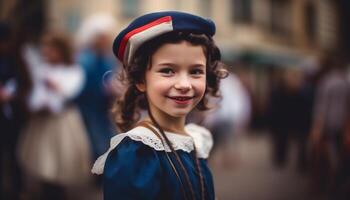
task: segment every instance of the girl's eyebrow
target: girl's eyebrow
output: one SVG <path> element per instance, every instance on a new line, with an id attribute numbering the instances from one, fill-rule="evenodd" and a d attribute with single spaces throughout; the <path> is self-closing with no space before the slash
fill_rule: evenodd
<path id="1" fill-rule="evenodd" d="M 199 68 L 204 68 L 206 66 L 203 64 L 195 64 L 190 67 L 194 68 L 196 67 Z"/>
<path id="2" fill-rule="evenodd" d="M 168 66 L 175 66 L 176 68 L 177 65 L 173 63 L 169 62 L 162 62 L 160 63 L 156 64 L 160 66 L 165 66 L 163 65 Z"/>
<path id="3" fill-rule="evenodd" d="M 168 66 L 175 67 L 179 67 L 177 64 L 169 62 L 162 62 L 164 63 L 159 63 L 156 65 L 161 66 Z M 197 64 L 193 64 L 189 67 L 192 68 L 196 68 L 194 67 L 203 68 L 206 66 L 204 64 L 200 63 L 195 63 Z"/>

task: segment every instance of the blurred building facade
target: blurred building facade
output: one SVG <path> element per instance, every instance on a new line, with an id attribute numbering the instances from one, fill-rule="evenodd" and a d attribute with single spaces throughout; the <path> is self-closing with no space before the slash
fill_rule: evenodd
<path id="1" fill-rule="evenodd" d="M 98 1 L 94 0 L 63 0 L 59 1 L 49 0 L 34 0 L 41 3 L 47 5 L 47 24 L 49 28 L 62 29 L 74 33 L 78 28 L 81 22 L 92 14 L 101 13 L 109 14 L 117 19 L 116 29 L 116 33 L 135 17 L 148 12 L 167 10 L 178 10 L 190 12 L 211 18 L 217 23 L 218 31 L 216 38 L 228 59 L 232 59 L 243 52 L 269 52 L 273 55 L 285 54 L 290 55 L 315 55 L 321 50 L 333 49 L 339 47 L 343 42 L 339 41 L 342 37 L 340 28 L 346 12 L 345 7 L 350 5 L 344 0 L 231 0 L 180 0 L 176 1 L 166 0 L 102 0 Z M 24 3 L 19 0 L 0 0 L 0 7 L 2 11 L 0 17 L 3 19 L 10 14 L 12 8 L 18 3 Z"/>
<path id="2" fill-rule="evenodd" d="M 91 0 L 64 0 L 60 1 L 49 1 L 49 18 L 51 27 L 67 29 L 73 33 L 84 18 L 96 13 L 108 13 L 116 18 L 118 24 L 116 26 L 116 32 L 122 28 L 136 16 L 149 12 L 164 10 L 178 10 L 190 12 L 211 18 L 217 23 L 218 31 L 216 38 L 220 46 L 224 49 L 228 59 L 233 59 L 235 55 L 245 52 L 271 52 L 272 56 L 281 54 L 294 55 L 313 55 L 318 54 L 320 50 L 326 50 L 336 48 L 339 43 L 339 29 L 340 13 L 337 5 L 341 1 L 327 0 L 215 0 L 180 0 L 176 1 L 164 0 L 103 0 L 99 1 Z"/>

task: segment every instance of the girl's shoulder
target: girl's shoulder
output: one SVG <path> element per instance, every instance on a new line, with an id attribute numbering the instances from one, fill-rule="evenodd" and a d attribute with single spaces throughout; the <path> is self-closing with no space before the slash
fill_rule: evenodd
<path id="1" fill-rule="evenodd" d="M 197 152 L 197 156 L 200 158 L 208 158 L 208 157 L 213 146 L 213 138 L 211 132 L 206 128 L 202 126 L 192 123 L 188 124 L 187 124 L 185 128 L 186 132 L 193 138 L 194 142 Z"/>
<path id="2" fill-rule="evenodd" d="M 137 145 L 145 145 L 152 149 L 156 151 L 164 151 L 171 152 L 170 147 L 166 144 L 159 138 L 150 130 L 144 127 L 138 126 L 124 133 L 121 133 L 111 138 L 110 145 L 108 151 L 99 157 L 96 161 L 93 167 L 92 172 L 96 174 L 102 174 L 103 172 L 104 164 L 106 161 L 108 155 L 113 149 L 118 148 L 124 148 L 121 142 L 125 139 L 136 141 Z M 172 144 L 174 150 L 181 150 L 189 153 L 194 150 L 194 145 L 195 145 L 198 157 L 204 159 L 208 158 L 211 149 L 213 145 L 212 137 L 210 133 L 206 128 L 199 126 L 195 124 L 189 124 L 184 128 L 189 135 L 182 135 L 166 131 L 165 133 Z"/>

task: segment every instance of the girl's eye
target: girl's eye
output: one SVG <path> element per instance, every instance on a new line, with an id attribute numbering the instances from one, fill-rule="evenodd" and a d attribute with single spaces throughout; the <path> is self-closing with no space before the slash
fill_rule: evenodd
<path id="1" fill-rule="evenodd" d="M 200 75 L 204 74 L 204 70 L 200 69 L 195 69 L 191 71 L 191 74 L 196 75 Z"/>
<path id="2" fill-rule="evenodd" d="M 174 70 L 173 70 L 170 68 L 164 68 L 158 71 L 160 72 L 160 73 L 168 75 L 174 74 Z"/>

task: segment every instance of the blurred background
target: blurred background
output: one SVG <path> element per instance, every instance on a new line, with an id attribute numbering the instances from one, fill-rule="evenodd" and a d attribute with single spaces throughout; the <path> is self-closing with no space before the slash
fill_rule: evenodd
<path id="1" fill-rule="evenodd" d="M 0 121 L 1 143 L 0 171 L 1 175 L 1 199 L 102 199 L 100 178 L 91 175 L 89 171 L 94 160 L 108 148 L 110 137 L 118 133 L 109 112 L 116 97 L 122 94 L 123 88 L 113 75 L 120 69 L 120 64 L 112 54 L 111 47 L 114 37 L 135 17 L 150 12 L 168 10 L 186 11 L 212 19 L 216 23 L 217 33 L 214 38 L 221 51 L 224 62 L 229 65 L 230 76 L 222 81 L 221 90 L 222 100 L 212 99 L 217 108 L 204 114 L 193 112 L 188 120 L 202 124 L 212 131 L 215 143 L 209 162 L 213 173 L 217 198 L 222 200 L 339 199 L 348 199 L 350 191 L 350 36 L 349 19 L 350 1 L 346 0 L 136 0 L 30 0 L 0 0 Z"/>

